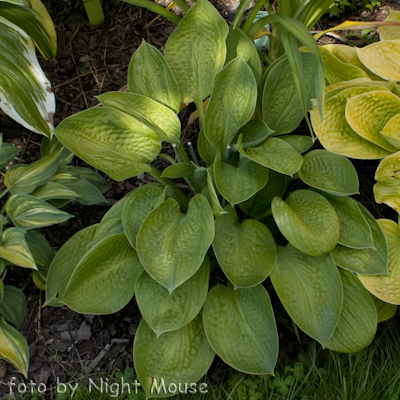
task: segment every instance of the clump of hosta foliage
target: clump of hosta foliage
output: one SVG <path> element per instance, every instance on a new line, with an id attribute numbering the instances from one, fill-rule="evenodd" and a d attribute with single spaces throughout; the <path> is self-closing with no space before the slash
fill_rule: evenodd
<path id="1" fill-rule="evenodd" d="M 310 150 L 314 140 L 308 135 L 292 134 L 312 106 L 312 99 L 318 99 L 321 118 L 325 78 L 321 53 L 309 30 L 333 1 L 278 1 L 278 12 L 240 29 L 240 20 L 249 1 L 241 3 L 234 23 L 230 28 L 208 0 L 198 0 L 186 13 L 167 42 L 164 57 L 145 41 L 133 55 L 128 72 L 128 92 L 110 92 L 98 97 L 104 107 L 90 109 L 69 117 L 56 127 L 55 134 L 61 143 L 88 163 L 120 181 L 147 171 L 157 182 L 138 187 L 114 205 L 98 224 L 83 229 L 64 244 L 52 261 L 47 278 L 46 305 L 66 305 L 80 313 L 105 314 L 117 312 L 135 296 L 143 318 L 136 334 L 133 351 L 135 368 L 148 397 L 172 395 L 187 390 L 206 373 L 216 354 L 232 367 L 251 374 L 273 374 L 278 354 L 278 334 L 269 294 L 262 283 L 269 279 L 289 315 L 302 330 L 327 348 L 343 352 L 355 352 L 369 345 L 375 334 L 378 321 L 377 307 L 362 283 L 376 275 L 388 276 L 388 248 L 381 226 L 363 206 L 351 197 L 359 191 L 358 175 L 348 158 L 323 150 Z M 177 116 L 179 109 L 192 102 L 196 103 L 200 126 L 197 142 L 199 157 L 181 142 L 181 123 Z M 271 24 L 270 53 L 262 59 L 271 65 L 263 68 L 252 40 L 266 24 Z M 161 172 L 150 164 L 158 155 L 171 164 Z M 176 148 L 176 159 L 161 152 L 163 141 Z M 186 179 L 188 190 L 184 192 L 172 182 L 176 179 Z M 225 275 L 226 282 L 218 284 L 209 274 Z M 304 44 L 309 51 L 299 51 L 299 44 Z M 387 306 L 375 300 L 385 311 Z"/>

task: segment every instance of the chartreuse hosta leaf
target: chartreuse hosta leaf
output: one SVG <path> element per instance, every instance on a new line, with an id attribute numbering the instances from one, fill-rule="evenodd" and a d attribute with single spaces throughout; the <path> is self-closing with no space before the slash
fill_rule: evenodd
<path id="1" fill-rule="evenodd" d="M 310 149 L 313 145 L 314 144 L 313 140 L 310 136 L 298 135 L 283 135 L 278 138 L 288 143 L 289 144 L 296 150 L 301 154 L 305 152 Z"/>
<path id="2" fill-rule="evenodd" d="M 400 277 L 400 233 L 399 226 L 393 221 L 385 219 L 380 219 L 378 222 L 385 236 L 388 248 L 388 274 L 383 273 L 379 275 L 358 275 L 359 278 L 368 291 L 386 303 L 396 304 L 400 305 L 400 287 L 399 283 Z"/>
<path id="3" fill-rule="evenodd" d="M 280 173 L 292 176 L 294 174 L 299 170 L 303 162 L 303 158 L 299 152 L 286 142 L 278 138 L 272 137 L 267 138 L 266 140 L 256 147 L 249 148 L 245 151 L 242 146 L 242 136 L 239 136 L 238 143 L 238 148 L 240 153 L 251 160 Z"/>
<path id="4" fill-rule="evenodd" d="M 236 288 L 251 287 L 263 282 L 271 272 L 275 264 L 277 257 L 277 252 L 274 239 L 268 228 L 261 222 L 251 219 L 247 219 L 240 224 L 234 207 L 228 213 L 221 216 L 215 221 L 215 238 L 213 242 L 213 250 L 220 266 L 225 274 Z"/>
<path id="5" fill-rule="evenodd" d="M 154 46 L 147 44 L 143 39 L 141 44 L 134 54 L 131 60 L 128 71 L 128 87 L 130 92 L 146 96 L 168 107 L 176 113 L 179 113 L 180 103 L 180 97 L 177 84 L 169 66 L 164 58 Z"/>
<path id="6" fill-rule="evenodd" d="M 271 204 L 274 197 L 279 196 L 283 196 L 286 188 L 286 182 L 287 184 L 286 176 L 270 169 L 267 184 L 263 188 L 250 198 L 244 202 L 240 203 L 239 206 L 245 213 L 250 215 L 252 218 L 259 219 L 271 214 Z"/>
<path id="7" fill-rule="evenodd" d="M 119 110 L 133 117 L 154 131 L 160 140 L 172 143 L 179 144 L 181 128 L 180 120 L 174 112 L 169 108 L 148 97 L 136 93 L 116 92 L 108 92 L 97 97 L 104 106 Z"/>
<path id="8" fill-rule="evenodd" d="M 136 280 L 143 270 L 135 250 L 132 247 L 124 234 L 116 234 L 107 237 L 98 243 L 87 252 L 74 270 L 66 288 L 63 294 L 59 296 L 59 301 L 67 305 L 72 309 L 80 313 L 99 314 L 110 314 L 118 311 L 124 307 L 133 297 Z"/>
<path id="9" fill-rule="evenodd" d="M 377 81 L 373 81 L 369 78 L 360 78 L 345 82 L 341 82 L 328 86 L 326 90 L 326 94 L 325 99 L 326 101 L 344 91 L 349 89 L 356 88 L 360 89 L 364 92 L 375 91 L 375 90 L 384 91 L 390 91 L 395 87 L 395 82 Z"/>
<path id="10" fill-rule="evenodd" d="M 321 190 L 325 192 L 339 196 L 347 196 L 359 193 L 359 184 L 357 172 L 352 164 L 346 157 L 331 153 L 325 150 L 313 150 L 304 155 L 303 163 L 299 171 L 299 176 L 307 185 Z"/>
<path id="11" fill-rule="evenodd" d="M 400 81 L 400 62 L 398 61 L 400 50 L 400 40 L 385 40 L 383 41 L 371 44 L 363 48 L 358 48 L 357 50 L 360 61 L 375 74 L 386 80 Z"/>
<path id="12" fill-rule="evenodd" d="M 131 245 L 136 249 L 136 238 L 142 224 L 145 219 L 151 211 L 164 201 L 165 194 L 163 185 L 158 184 L 148 184 L 140 187 L 132 193 L 124 204 L 121 216 L 121 220 L 123 228 L 123 231 L 127 237 Z"/>
<path id="13" fill-rule="evenodd" d="M 392 146 L 396 147 L 396 149 L 400 149 L 400 114 L 396 114 L 389 120 L 383 128 L 381 132 L 384 137 Z"/>
<path id="14" fill-rule="evenodd" d="M 399 195 L 400 191 L 400 178 L 396 177 L 390 177 L 379 180 L 374 186 L 374 193 L 375 201 L 379 204 L 385 203 L 386 204 L 398 212 L 400 212 L 400 199 Z"/>
<path id="15" fill-rule="evenodd" d="M 394 116 L 400 113 L 400 99 L 392 93 L 387 91 L 375 91 L 365 93 L 348 99 L 346 107 L 346 117 L 347 121 L 353 130 L 358 134 L 369 141 L 383 148 L 388 151 L 393 152 L 397 151 L 397 148 L 391 145 L 381 133 L 387 122 Z"/>
<path id="16" fill-rule="evenodd" d="M 222 68 L 224 64 L 226 55 L 226 47 L 225 40 L 228 33 L 228 26 L 213 5 L 206 0 L 199 0 L 190 9 L 174 31 L 168 39 L 165 48 L 165 57 L 177 82 L 180 94 L 180 101 L 183 103 L 189 103 L 193 101 L 201 101 L 209 95 L 214 84 L 214 77 Z"/>
<path id="17" fill-rule="evenodd" d="M 74 217 L 74 216 L 63 211 L 57 209 L 41 199 L 26 195 L 16 195 L 11 197 L 10 197 L 6 204 L 6 211 L 10 217 L 15 226 L 25 230 L 49 226 L 63 222 Z"/>
<path id="18" fill-rule="evenodd" d="M 47 183 L 35 189 L 30 195 L 37 198 L 45 201 L 50 200 L 67 200 L 67 201 L 80 198 L 81 197 L 77 193 L 65 186 L 59 183 L 53 182 L 47 182 Z"/>
<path id="19" fill-rule="evenodd" d="M 273 66 L 268 75 L 266 81 L 262 95 L 262 111 L 263 119 L 271 129 L 275 130 L 276 134 L 282 134 L 292 132 L 300 123 L 304 117 L 303 110 L 298 95 L 292 70 L 288 59 L 285 55 L 280 62 Z M 303 63 L 304 81 L 306 92 L 306 105 L 307 109 L 311 109 L 311 98 L 315 98 L 315 76 L 317 73 L 318 61 L 314 54 L 304 52 L 299 55 Z"/>
<path id="20" fill-rule="evenodd" d="M 38 187 L 46 183 L 54 176 L 59 164 L 59 160 L 58 160 L 61 150 L 57 151 L 59 152 L 52 153 L 28 165 L 19 164 L 17 165 L 13 165 L 7 172 L 4 179 L 4 183 L 10 190 L 12 194 L 29 194 Z"/>
<path id="21" fill-rule="evenodd" d="M 71 116 L 61 122 L 57 127 L 54 132 L 63 145 L 92 166 L 103 171 L 116 180 L 124 180 L 143 172 L 147 172 L 152 169 L 148 164 L 157 156 L 161 148 L 161 142 L 154 132 L 148 127 L 126 113 L 107 107 L 89 109 Z"/>
<path id="22" fill-rule="evenodd" d="M 397 311 L 397 305 L 387 303 L 381 300 L 372 294 L 370 292 L 370 295 L 375 305 L 378 317 L 378 323 L 383 322 L 394 317 Z"/>
<path id="23" fill-rule="evenodd" d="M 23 30 L 6 19 L 0 16 L 0 55 L 0 66 L 2 73 L 0 77 L 0 84 L 1 90 L 0 101 L 0 108 L 9 116 L 27 128 L 51 138 L 52 134 L 52 120 L 55 110 L 55 100 L 54 95 L 50 88 L 50 84 L 39 64 L 36 55 L 34 44 L 27 34 Z"/>
<path id="24" fill-rule="evenodd" d="M 316 135 L 325 149 L 334 153 L 344 155 L 352 158 L 363 159 L 380 159 L 390 154 L 390 152 L 358 135 L 350 126 L 347 121 L 345 115 L 347 100 L 354 96 L 358 96 L 371 90 L 371 87 L 353 87 L 342 91 L 328 100 L 324 104 L 324 117 L 322 121 L 318 110 L 315 106 L 310 112 L 312 125 Z"/>
<path id="25" fill-rule="evenodd" d="M 5 285 L 4 288 L 4 292 L 2 301 L 0 304 L 0 314 L 3 315 L 7 322 L 11 323 L 18 329 L 21 327 L 26 315 L 26 300 L 25 296 L 22 291 L 13 286 Z"/>
<path id="26" fill-rule="evenodd" d="M 298 190 L 291 193 L 284 202 L 278 195 L 272 200 L 272 213 L 275 221 L 280 231 L 291 244 L 298 249 L 307 254 L 315 257 L 325 255 L 335 247 L 339 239 L 340 231 L 340 227 L 339 220 L 334 209 L 326 198 L 315 192 L 308 190 Z"/>
<path id="27" fill-rule="evenodd" d="M 241 144 L 244 150 L 250 147 L 254 147 L 260 144 L 266 140 L 270 135 L 275 132 L 269 128 L 266 123 L 260 120 L 250 119 L 244 126 L 239 129 L 239 133 L 242 134 L 242 140 Z"/>
<path id="28" fill-rule="evenodd" d="M 206 253 L 214 238 L 214 222 L 212 210 L 207 199 L 199 193 L 190 200 L 187 214 L 182 214 L 178 202 L 173 199 L 168 199 L 151 212 L 143 222 L 136 239 L 138 254 L 143 266 L 152 278 L 168 289 L 170 293 L 194 274 L 203 262 Z"/>
<path id="29" fill-rule="evenodd" d="M 13 327 L 6 322 L 3 316 L 0 316 L 0 357 L 9 362 L 22 372 L 25 377 L 27 377 L 29 362 L 29 349 L 28 344 L 24 336 Z"/>
<path id="30" fill-rule="evenodd" d="M 7 228 L 3 233 L 0 243 L 0 257 L 7 261 L 19 266 L 32 269 L 37 270 L 35 262 L 28 246 L 26 242 L 24 237 L 25 231 L 21 230 L 17 228 Z"/>
<path id="31" fill-rule="evenodd" d="M 252 374 L 273 374 L 278 354 L 278 337 L 276 324 L 269 296 L 265 288 L 261 284 L 251 288 L 234 289 L 232 285 L 227 286 L 217 285 L 208 294 L 203 311 L 204 326 L 208 340 L 215 351 L 227 364 L 240 371 Z"/>
<path id="32" fill-rule="evenodd" d="M 226 146 L 231 143 L 238 129 L 247 123 L 253 115 L 257 98 L 257 85 L 253 73 L 241 56 L 228 63 L 215 77 L 215 82 L 206 114 L 205 119 L 204 132 L 209 142 L 216 148 L 221 151 L 224 158 Z"/>
<path id="33" fill-rule="evenodd" d="M 73 272 L 80 261 L 86 253 L 88 244 L 92 241 L 100 224 L 95 224 L 83 229 L 79 231 L 73 236 L 62 246 L 53 259 L 48 272 L 46 286 L 46 300 L 45 305 L 56 306 L 60 306 L 64 303 L 59 302 L 57 296 L 62 297 L 69 280 Z"/>
<path id="34" fill-rule="evenodd" d="M 370 275 L 387 274 L 388 268 L 388 250 L 384 234 L 378 223 L 368 211 L 359 203 L 357 204 L 364 217 L 371 229 L 374 247 L 372 248 L 354 249 L 338 244 L 332 252 L 331 250 L 331 255 L 335 263 L 339 266 L 353 272 L 364 275 Z"/>
<path id="35" fill-rule="evenodd" d="M 288 244 L 286 248 L 278 247 L 278 260 L 270 276 L 274 287 L 283 305 L 290 316 L 299 327 L 307 334 L 321 343 L 324 347 L 335 330 L 339 320 L 343 302 L 343 288 L 339 272 L 329 255 L 318 257 L 310 257 Z"/>
<path id="36" fill-rule="evenodd" d="M 339 268 L 339 271 L 343 286 L 343 305 L 339 321 L 333 334 L 327 342 L 325 347 L 331 350 L 346 353 L 353 353 L 361 350 L 369 345 L 372 341 L 376 333 L 378 320 L 376 307 L 369 294 L 360 281 L 353 273 Z"/>
<path id="37" fill-rule="evenodd" d="M 268 168 L 265 167 L 247 158 L 240 158 L 238 165 L 236 167 L 224 162 L 217 155 L 214 165 L 214 171 L 216 186 L 221 195 L 233 205 L 243 202 L 252 196 L 264 187 L 268 180 Z"/>
<path id="38" fill-rule="evenodd" d="M 163 333 L 180 329 L 192 321 L 199 313 L 207 296 L 210 267 L 209 259 L 207 256 L 202 265 L 194 275 L 177 288 L 170 294 L 166 288 L 155 281 L 144 271 L 137 280 L 135 288 L 135 295 L 139 308 L 144 319 L 158 337 Z"/>
<path id="39" fill-rule="evenodd" d="M 381 41 L 388 40 L 393 40 L 400 39 L 400 26 L 397 25 L 393 26 L 387 25 L 383 25 L 378 28 L 379 35 Z M 400 11 L 390 10 L 389 15 L 386 19 L 386 21 L 393 22 L 400 22 Z"/>
<path id="40" fill-rule="evenodd" d="M 216 354 L 208 343 L 204 330 L 201 313 L 195 319 L 182 328 L 171 332 L 166 332 L 158 337 L 143 318 L 135 335 L 133 350 L 135 369 L 147 397 L 169 397 L 180 393 L 184 393 L 207 372 Z"/>

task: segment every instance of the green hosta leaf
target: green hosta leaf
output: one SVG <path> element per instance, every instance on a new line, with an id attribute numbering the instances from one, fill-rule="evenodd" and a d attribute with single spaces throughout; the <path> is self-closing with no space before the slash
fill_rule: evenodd
<path id="1" fill-rule="evenodd" d="M 277 196 L 281 197 L 284 193 L 286 188 L 286 176 L 277 172 L 270 170 L 268 180 L 266 185 L 252 197 L 246 201 L 239 204 L 239 206 L 245 213 L 250 215 L 252 218 L 259 219 L 271 214 L 271 205 L 273 198 Z"/>
<path id="2" fill-rule="evenodd" d="M 380 204 L 384 203 L 386 204 L 398 212 L 400 212 L 400 177 L 389 177 L 379 180 L 374 186 L 374 194 L 376 203 Z"/>
<path id="3" fill-rule="evenodd" d="M 66 242 L 60 249 L 55 256 L 50 266 L 47 277 L 46 288 L 46 300 L 45 305 L 58 306 L 63 305 L 58 300 L 57 296 L 62 297 L 72 274 L 76 267 L 87 251 L 87 247 L 95 235 L 98 228 L 99 224 L 95 224 L 83 229 L 79 231 Z"/>
<path id="4" fill-rule="evenodd" d="M 26 232 L 17 228 L 7 228 L 3 233 L 2 238 L 0 244 L 0 257 L 7 261 L 19 266 L 36 270 L 37 268 L 35 262 L 28 246 L 26 242 L 24 236 Z"/>
<path id="5" fill-rule="evenodd" d="M 260 144 L 266 140 L 274 131 L 269 128 L 266 123 L 260 120 L 250 119 L 244 126 L 239 129 L 239 133 L 242 134 L 242 146 L 245 150 L 250 147 L 254 147 Z"/>
<path id="6" fill-rule="evenodd" d="M 128 87 L 130 92 L 140 94 L 148 97 L 168 107 L 176 113 L 179 113 L 180 103 L 180 97 L 177 84 L 169 66 L 164 58 L 158 50 L 153 46 L 148 44 L 143 40 L 140 46 L 135 52 L 130 63 L 128 73 Z"/>
<path id="7" fill-rule="evenodd" d="M 124 180 L 143 172 L 147 172 L 152 169 L 147 163 L 153 161 L 161 149 L 161 142 L 152 130 L 134 118 L 120 111 L 106 107 L 89 109 L 71 116 L 61 122 L 54 131 L 59 140 L 69 149 L 89 164 L 103 171 L 116 180 Z"/>
<path id="8" fill-rule="evenodd" d="M 50 138 L 52 135 L 52 120 L 55 110 L 55 99 L 48 80 L 42 70 L 37 59 L 34 44 L 25 31 L 15 25 L 6 19 L 0 16 L 0 55 L 0 67 L 1 71 L 0 80 L 1 93 L 0 98 L 0 107 L 6 114 L 25 127 L 31 130 L 42 134 Z M 22 17 L 17 15 L 17 18 Z"/>
<path id="9" fill-rule="evenodd" d="M 201 157 L 204 161 L 206 165 L 207 166 L 211 166 L 214 162 L 215 158 L 217 155 L 221 158 L 221 152 L 212 145 L 208 140 L 204 133 L 203 129 L 202 128 L 199 134 L 197 145 L 198 147 L 198 151 Z"/>
<path id="10" fill-rule="evenodd" d="M 4 284 L 2 279 L 0 277 L 0 305 L 2 300 L 4 293 Z M 3 263 L 5 269 L 6 265 L 5 260 L 2 260 L 2 265 Z"/>
<path id="11" fill-rule="evenodd" d="M 54 257 L 53 251 L 49 243 L 44 235 L 40 231 L 32 230 L 28 230 L 25 235 L 25 240 L 29 247 L 31 253 L 35 261 L 36 265 L 40 268 L 48 269 Z"/>
<path id="12" fill-rule="evenodd" d="M 27 377 L 29 362 L 29 349 L 28 344 L 24 336 L 13 327 L 11 325 L 7 324 L 3 316 L 0 316 L 0 357 L 9 362 L 22 372 L 25 377 Z"/>
<path id="13" fill-rule="evenodd" d="M 258 146 L 244 150 L 242 146 L 242 136 L 239 136 L 238 144 L 238 148 L 241 154 L 255 162 L 281 173 L 291 176 L 299 170 L 303 162 L 303 159 L 300 153 L 289 144 L 278 138 L 271 137 L 266 139 L 263 143 Z"/>
<path id="14" fill-rule="evenodd" d="M 299 100 L 294 77 L 291 66 L 287 57 L 283 57 L 270 71 L 267 77 L 262 96 L 262 109 L 263 119 L 271 129 L 272 129 L 278 134 L 282 134 L 292 132 L 300 123 L 304 117 L 303 109 Z M 306 93 L 306 105 L 307 109 L 311 108 L 311 99 L 315 97 L 315 76 L 317 73 L 318 61 L 314 54 L 306 52 L 301 52 L 300 56 L 303 63 L 304 82 Z"/>
<path id="15" fill-rule="evenodd" d="M 134 356 L 135 369 L 147 397 L 168 397 L 178 394 L 178 390 L 182 391 L 187 390 L 205 374 L 211 365 L 215 355 L 207 340 L 204 330 L 201 315 L 182 328 L 171 332 L 167 332 L 158 337 L 143 319 L 140 324 L 135 336 L 133 352 Z"/>
<path id="16" fill-rule="evenodd" d="M 229 30 L 228 36 L 226 38 L 226 48 L 227 50 L 225 64 L 227 64 L 232 60 L 241 55 L 243 59 L 250 67 L 253 72 L 257 85 L 261 79 L 262 71 L 260 59 L 258 55 L 257 50 L 252 40 L 240 29 L 232 29 L 232 25 Z"/>
<path id="17" fill-rule="evenodd" d="M 184 177 L 189 177 L 193 176 L 194 172 L 195 172 L 196 168 L 194 165 L 186 163 L 180 163 L 172 165 L 171 165 L 165 169 L 162 173 L 162 177 L 164 177 L 172 179 L 176 179 Z"/>
<path id="18" fill-rule="evenodd" d="M 400 51 L 400 40 L 385 40 L 385 41 L 374 43 L 362 48 L 357 49 L 358 55 L 361 62 L 370 70 L 377 75 L 386 80 L 400 81 L 400 63 L 398 62 L 398 58 Z"/>
<path id="19" fill-rule="evenodd" d="M 242 58 L 238 57 L 225 66 L 215 77 L 215 82 L 209 103 L 207 109 L 204 125 L 204 132 L 209 142 L 225 156 L 225 150 L 227 145 L 231 143 L 237 131 L 250 120 L 254 112 L 257 98 L 257 85 L 253 74 L 250 68 Z"/>
<path id="20" fill-rule="evenodd" d="M 236 288 L 251 287 L 263 282 L 271 272 L 275 264 L 277 257 L 277 252 L 274 239 L 268 228 L 260 222 L 252 219 L 247 219 L 240 224 L 238 220 L 236 211 L 233 207 L 228 214 L 224 214 L 215 221 L 215 238 L 213 242 L 213 249 L 219 264 L 226 275 Z"/>
<path id="21" fill-rule="evenodd" d="M 369 248 L 373 248 L 374 244 L 371 229 L 359 207 L 357 202 L 353 199 L 345 197 L 327 196 L 327 198 L 335 210 L 340 224 L 340 234 L 338 243 L 344 246 L 357 249 Z"/>
<path id="22" fill-rule="evenodd" d="M 370 292 L 381 300 L 388 303 L 400 305 L 400 287 L 398 283 L 400 279 L 400 233 L 399 226 L 393 221 L 385 219 L 381 219 L 377 221 L 382 229 L 385 236 L 388 248 L 388 275 L 383 272 L 379 275 L 357 275 L 363 284 L 368 290 Z"/>
<path id="23" fill-rule="evenodd" d="M 93 170 L 88 168 L 83 167 L 71 166 L 65 166 L 67 165 L 58 167 L 57 173 L 68 173 L 80 178 L 83 178 L 94 186 L 103 194 L 107 192 L 111 187 L 103 177 Z"/>
<path id="24" fill-rule="evenodd" d="M 58 139 L 54 136 L 50 141 L 47 137 L 42 140 L 40 149 L 42 157 L 43 157 L 51 153 L 58 152 L 61 148 L 61 152 L 59 158 L 59 165 L 65 165 L 69 164 L 72 160 L 74 156 L 72 152 L 63 146 Z"/>
<path id="25" fill-rule="evenodd" d="M 351 128 L 346 119 L 345 112 L 347 100 L 352 97 L 370 91 L 372 88 L 361 88 L 355 87 L 344 90 L 324 103 L 324 118 L 322 121 L 317 108 L 310 110 L 311 121 L 316 135 L 325 149 L 334 153 L 344 155 L 352 158 L 363 159 L 380 159 L 390 154 L 388 151 L 365 139 L 359 135 Z"/>
<path id="26" fill-rule="evenodd" d="M 137 248 L 136 243 L 136 239 L 143 222 L 150 212 L 164 200 L 164 186 L 157 184 L 147 184 L 136 189 L 125 203 L 121 214 L 123 230 L 133 248 Z"/>
<path id="27" fill-rule="evenodd" d="M 10 197 L 6 204 L 6 211 L 11 218 L 12 221 L 16 227 L 25 230 L 49 226 L 63 222 L 74 217 L 74 216 L 58 209 L 52 206 L 44 201 L 29 195 L 17 195 Z"/>
<path id="28" fill-rule="evenodd" d="M 202 191 L 202 192 L 209 201 L 212 208 L 213 214 L 215 218 L 217 218 L 222 215 L 226 213 L 226 211 L 221 207 L 215 188 L 214 183 L 212 179 L 212 176 L 209 170 L 207 170 L 207 187 L 205 187 Z"/>
<path id="29" fill-rule="evenodd" d="M 158 337 L 163 333 L 180 329 L 192 321 L 199 313 L 207 296 L 210 264 L 207 256 L 202 265 L 194 275 L 177 288 L 170 295 L 166 288 L 155 281 L 144 271 L 138 279 L 135 289 L 135 294 L 138 305 L 142 315 L 145 320 Z"/>
<path id="30" fill-rule="evenodd" d="M 6 320 L 8 322 L 14 325 L 18 329 L 21 327 L 26 315 L 26 299 L 24 293 L 20 290 L 13 286 L 5 285 L 4 288 L 4 292 L 2 301 L 0 304 L 0 313 Z"/>
<path id="31" fill-rule="evenodd" d="M 337 265 L 350 271 L 353 272 L 364 275 L 370 275 L 387 274 L 388 268 L 388 250 L 384 234 L 378 223 L 368 211 L 359 203 L 357 203 L 360 210 L 371 229 L 374 246 L 374 248 L 362 249 L 353 249 L 339 245 L 338 244 L 331 253 L 332 258 Z"/>
<path id="32" fill-rule="evenodd" d="M 12 145 L 7 143 L 3 143 L 1 148 L 0 155 L 0 169 L 2 169 L 6 166 L 12 161 L 13 161 L 15 157 L 19 154 L 20 150 L 18 147 Z"/>
<path id="33" fill-rule="evenodd" d="M 362 137 L 371 142 L 383 148 L 388 151 L 393 152 L 397 151 L 396 147 L 392 146 L 381 133 L 387 122 L 394 116 L 400 113 L 400 99 L 392 93 L 387 91 L 375 91 L 365 93 L 348 99 L 346 107 L 346 117 L 347 121 L 353 130 Z"/>
<path id="34" fill-rule="evenodd" d="M 204 325 L 208 340 L 215 351 L 227 364 L 240 371 L 252 374 L 273 374 L 278 354 L 278 335 L 274 316 L 268 292 L 260 285 L 250 288 L 234 290 L 232 284 L 227 287 L 218 284 L 209 293 L 204 306 L 203 315 Z"/>
<path id="35" fill-rule="evenodd" d="M 372 294 L 370 292 L 370 295 L 375 305 L 378 316 L 378 323 L 383 322 L 395 316 L 397 312 L 397 305 L 387 303 L 381 300 Z"/>
<path id="36" fill-rule="evenodd" d="M 78 199 L 80 197 L 77 193 L 65 186 L 59 183 L 53 182 L 47 182 L 46 184 L 35 189 L 30 195 L 37 198 L 45 201 L 54 199 L 59 200 L 63 199 L 68 200 Z"/>
<path id="37" fill-rule="evenodd" d="M 136 280 L 143 270 L 135 250 L 131 246 L 129 242 L 124 234 L 117 234 L 105 238 L 87 252 L 74 270 L 66 288 L 62 296 L 59 296 L 59 301 L 66 304 L 72 309 L 80 313 L 97 314 L 110 314 L 118 311 L 124 307 L 133 297 Z"/>
<path id="38" fill-rule="evenodd" d="M 382 134 L 385 138 L 390 144 L 400 150 L 400 114 L 397 114 L 390 119 L 383 128 L 381 132 Z"/>
<path id="39" fill-rule="evenodd" d="M 224 64 L 226 53 L 226 49 L 225 40 L 228 33 L 228 27 L 226 23 L 212 4 L 205 0 L 199 0 L 190 9 L 174 31 L 168 39 L 165 48 L 165 57 L 177 82 L 180 94 L 180 101 L 183 103 L 189 103 L 193 101 L 201 101 L 209 95 L 214 84 L 214 77 L 222 68 Z"/>
<path id="40" fill-rule="evenodd" d="M 268 169 L 265 167 L 254 162 L 247 158 L 240 158 L 238 165 L 236 167 L 221 161 L 217 155 L 214 166 L 214 170 L 216 186 L 221 195 L 233 205 L 240 203 L 248 199 L 264 187 L 268 180 Z"/>
<path id="41" fill-rule="evenodd" d="M 5 185 L 9 188 L 12 194 L 29 194 L 39 186 L 46 184 L 54 175 L 58 167 L 60 151 L 48 155 L 28 165 L 21 165 L 23 164 L 13 165 L 7 172 L 4 179 Z"/>
<path id="42" fill-rule="evenodd" d="M 190 200 L 187 214 L 182 214 L 178 203 L 173 199 L 168 199 L 151 212 L 143 222 L 136 239 L 138 254 L 143 266 L 152 278 L 168 289 L 170 293 L 188 279 L 197 271 L 204 259 L 206 253 L 214 238 L 214 221 L 212 211 L 207 199 L 203 195 L 197 194 Z"/>
<path id="43" fill-rule="evenodd" d="M 303 163 L 299 172 L 299 176 L 307 185 L 337 196 L 347 196 L 359 193 L 359 182 L 357 172 L 352 163 L 346 157 L 331 153 L 325 150 L 313 150 L 304 155 Z"/>
<path id="44" fill-rule="evenodd" d="M 278 138 L 289 144 L 296 150 L 301 154 L 305 152 L 310 149 L 313 145 L 314 144 L 313 140 L 310 136 L 298 135 L 283 135 Z"/>
<path id="45" fill-rule="evenodd" d="M 179 144 L 181 129 L 181 123 L 174 111 L 169 108 L 150 98 L 137 93 L 114 92 L 110 92 L 97 97 L 105 107 L 109 107 L 125 113 L 133 117 L 154 131 L 160 140 L 172 143 Z"/>
<path id="46" fill-rule="evenodd" d="M 272 202 L 272 211 L 274 219 L 280 231 L 291 244 L 298 249 L 307 254 L 315 257 L 325 255 L 335 247 L 338 241 L 340 232 L 340 227 L 338 218 L 334 209 L 326 198 L 319 194 L 309 190 L 298 190 L 293 192 L 287 197 L 286 202 L 279 197 L 275 197 Z"/>
<path id="47" fill-rule="evenodd" d="M 278 260 L 274 269 L 271 274 L 271 280 L 282 303 L 289 315 L 302 330 L 325 346 L 337 326 L 342 308 L 343 300 L 343 288 L 339 272 L 329 255 L 321 257 L 311 257 L 294 248 L 289 244 L 286 248 L 278 247 Z"/>
<path id="48" fill-rule="evenodd" d="M 361 350 L 369 345 L 372 341 L 375 335 L 377 328 L 377 313 L 376 308 L 368 292 L 363 286 L 360 281 L 353 273 L 340 269 L 339 270 L 343 286 L 343 305 L 339 321 L 333 334 L 326 344 L 326 348 L 336 351 L 346 353 L 353 353 Z"/>

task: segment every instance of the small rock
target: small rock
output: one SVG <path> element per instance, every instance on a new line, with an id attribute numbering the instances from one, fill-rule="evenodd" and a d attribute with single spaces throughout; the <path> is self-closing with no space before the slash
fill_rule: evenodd
<path id="1" fill-rule="evenodd" d="M 134 336 L 136 334 L 137 328 L 136 326 L 132 325 L 130 325 L 128 329 L 128 331 L 129 335 Z"/>
<path id="2" fill-rule="evenodd" d="M 83 321 L 80 326 L 78 330 L 76 332 L 72 332 L 72 337 L 73 335 L 74 340 L 82 340 L 82 341 L 86 340 L 90 340 L 92 333 L 91 328 L 86 321 Z"/>
<path id="3" fill-rule="evenodd" d="M 109 331 L 111 335 L 111 336 L 115 336 L 117 332 L 117 331 L 114 324 L 111 324 L 109 327 Z"/>
<path id="4" fill-rule="evenodd" d="M 5 376 L 7 372 L 7 368 L 4 366 L 0 366 L 0 379 L 4 379 Z"/>
<path id="5" fill-rule="evenodd" d="M 35 357 L 37 350 L 37 346 L 35 342 L 34 342 L 29 345 L 29 358 L 32 359 Z"/>

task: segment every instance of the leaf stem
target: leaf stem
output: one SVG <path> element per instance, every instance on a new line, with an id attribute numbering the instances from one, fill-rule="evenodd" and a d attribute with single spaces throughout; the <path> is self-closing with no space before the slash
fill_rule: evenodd
<path id="1" fill-rule="evenodd" d="M 250 13 L 243 26 L 242 31 L 246 34 L 252 25 L 258 13 L 264 5 L 266 1 L 267 0 L 258 0 L 254 7 L 252 9 Z"/>
<path id="2" fill-rule="evenodd" d="M 199 116 L 199 120 L 200 128 L 203 128 L 204 124 L 204 120 L 205 116 L 203 102 L 200 98 L 195 98 L 195 101 L 194 101 L 198 111 Z"/>
<path id="3" fill-rule="evenodd" d="M 104 15 L 101 2 L 100 0 L 83 0 L 84 5 L 90 24 L 93 26 L 99 25 L 104 22 Z"/>
<path id="4" fill-rule="evenodd" d="M 0 195 L 0 199 L 6 195 L 10 190 L 8 187 L 7 189 L 3 191 Z"/>
<path id="5" fill-rule="evenodd" d="M 176 148 L 178 152 L 179 156 L 180 156 L 184 163 L 190 163 L 190 161 L 182 144 L 181 142 Z"/>
<path id="6" fill-rule="evenodd" d="M 183 11 L 186 13 L 189 11 L 190 7 L 185 1 L 186 0 L 175 0 L 172 2 L 179 7 Z"/>
<path id="7" fill-rule="evenodd" d="M 174 23 L 178 25 L 181 20 L 182 19 L 180 17 L 167 10 L 158 4 L 152 2 L 148 0 L 122 0 L 125 2 L 136 6 L 139 7 L 145 8 L 155 13 L 159 14 Z"/>

